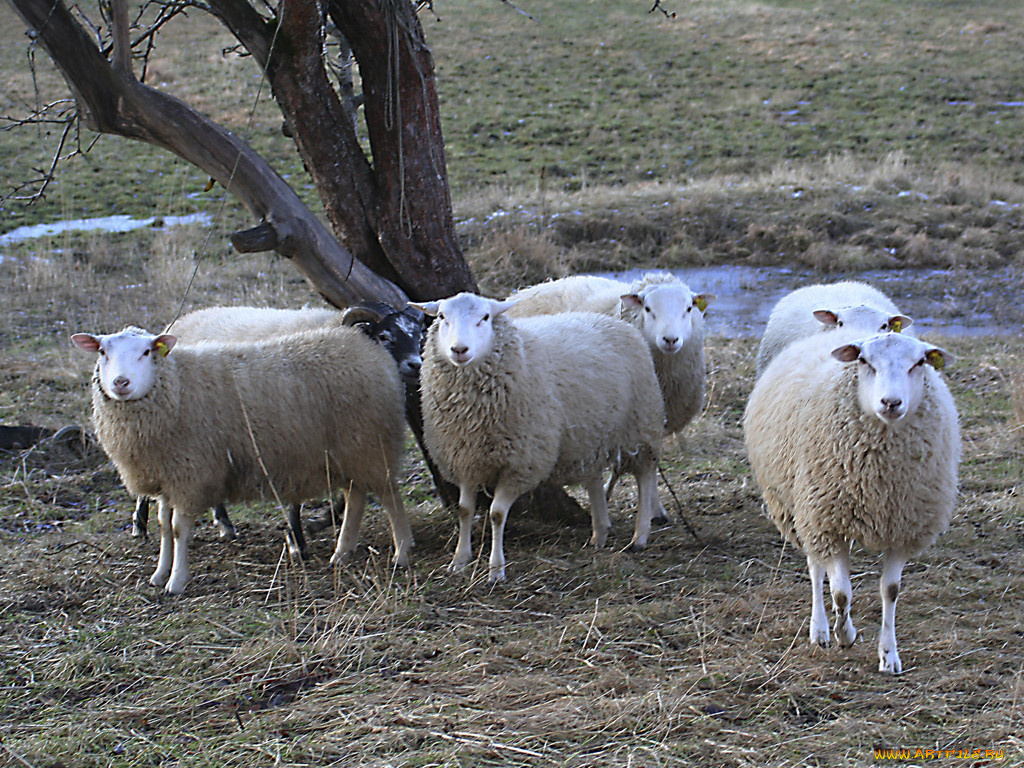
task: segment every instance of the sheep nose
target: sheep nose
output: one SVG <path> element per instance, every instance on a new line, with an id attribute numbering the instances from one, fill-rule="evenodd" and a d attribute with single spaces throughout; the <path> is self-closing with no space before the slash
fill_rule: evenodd
<path id="1" fill-rule="evenodd" d="M 468 346 L 464 345 L 451 345 L 451 352 L 457 355 L 462 355 L 468 352 Z"/>
<path id="2" fill-rule="evenodd" d="M 895 411 L 901 406 L 902 402 L 901 398 L 895 397 L 884 397 L 880 400 L 887 411 Z"/>
<path id="3" fill-rule="evenodd" d="M 112 383 L 116 387 L 120 388 L 127 387 L 130 383 L 130 379 L 124 375 L 115 377 Z"/>
<path id="4" fill-rule="evenodd" d="M 675 346 L 679 340 L 678 337 L 679 336 L 673 337 L 664 336 L 663 339 L 664 343 L 668 346 Z"/>

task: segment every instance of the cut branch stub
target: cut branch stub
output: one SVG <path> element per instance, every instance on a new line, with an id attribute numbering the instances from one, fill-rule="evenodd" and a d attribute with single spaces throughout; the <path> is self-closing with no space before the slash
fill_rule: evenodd
<path id="1" fill-rule="evenodd" d="M 275 250 L 279 243 L 277 233 L 269 223 L 264 222 L 251 229 L 236 232 L 231 235 L 232 246 L 240 253 L 250 253 Z"/>

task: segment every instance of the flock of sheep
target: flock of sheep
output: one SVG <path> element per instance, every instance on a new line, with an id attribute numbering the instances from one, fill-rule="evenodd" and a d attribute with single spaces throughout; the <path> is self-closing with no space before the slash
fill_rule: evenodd
<path id="1" fill-rule="evenodd" d="M 109 335 L 74 334 L 74 345 L 98 354 L 92 390 L 95 432 L 129 491 L 139 497 L 133 533 L 145 534 L 147 497 L 159 503 L 160 555 L 150 583 L 180 595 L 189 580 L 187 548 L 194 521 L 212 507 L 222 536 L 235 535 L 223 502 L 271 498 L 290 507 L 288 543 L 298 557 L 307 554 L 299 512 L 303 500 L 324 498 L 340 488 L 346 503 L 332 564 L 354 553 L 367 493 L 379 497 L 392 527 L 395 564 L 407 565 L 414 540 L 397 479 L 409 392 L 422 412 L 424 447 L 444 478 L 459 488 L 459 536 L 450 570 L 459 571 L 472 560 L 471 530 L 479 490 L 491 493 L 489 581 L 505 580 L 504 527 L 513 502 L 542 484 L 582 484 L 590 498 L 593 547 L 604 546 L 611 526 L 606 499 L 621 473 L 635 475 L 638 499 L 631 549 L 645 548 L 653 521 L 668 519 L 656 488 L 664 436 L 682 430 L 701 409 L 704 398 L 704 313 L 715 296 L 696 293 L 670 274 L 654 272 L 633 283 L 592 276 L 569 277 L 527 288 L 501 301 L 467 293 L 398 310 L 379 305 L 345 311 L 217 308 L 184 316 L 162 335 L 131 327 Z M 882 293 L 862 283 L 846 282 L 796 289 L 774 307 L 759 349 L 756 381 L 743 421 L 748 456 L 771 518 L 784 537 L 806 554 L 812 589 L 810 642 L 826 646 L 831 638 L 822 589 L 828 573 L 839 644 L 852 645 L 850 554 L 854 540 L 884 555 L 880 589 L 884 611 L 878 647 L 880 672 L 901 673 L 893 617 L 903 565 L 935 540 L 950 521 L 956 493 L 960 443 L 957 410 L 938 371 L 952 356 L 912 334 L 911 323 Z M 432 318 L 420 348 L 425 314 Z"/>

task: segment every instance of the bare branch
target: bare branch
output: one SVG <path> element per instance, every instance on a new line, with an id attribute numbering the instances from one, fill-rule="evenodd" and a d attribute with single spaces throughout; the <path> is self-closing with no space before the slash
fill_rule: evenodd
<path id="1" fill-rule="evenodd" d="M 676 19 L 676 13 L 668 11 L 662 5 L 662 0 L 655 0 L 654 4 L 648 12 L 649 14 L 654 12 L 659 11 L 668 18 L 672 19 Z"/>

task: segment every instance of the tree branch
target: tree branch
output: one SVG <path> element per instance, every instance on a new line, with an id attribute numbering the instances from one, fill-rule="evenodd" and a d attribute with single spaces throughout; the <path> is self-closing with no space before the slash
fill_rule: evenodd
<path id="1" fill-rule="evenodd" d="M 94 131 L 140 140 L 168 150 L 208 173 L 242 202 L 251 212 L 274 229 L 277 236 L 277 252 L 289 258 L 319 292 L 332 304 L 344 307 L 365 299 L 378 299 L 399 307 L 407 300 L 404 292 L 356 260 L 308 210 L 288 184 L 242 141 L 175 98 L 140 83 L 126 71 L 117 73 L 60 0 L 9 0 L 55 61 L 76 97 L 83 118 Z"/>

